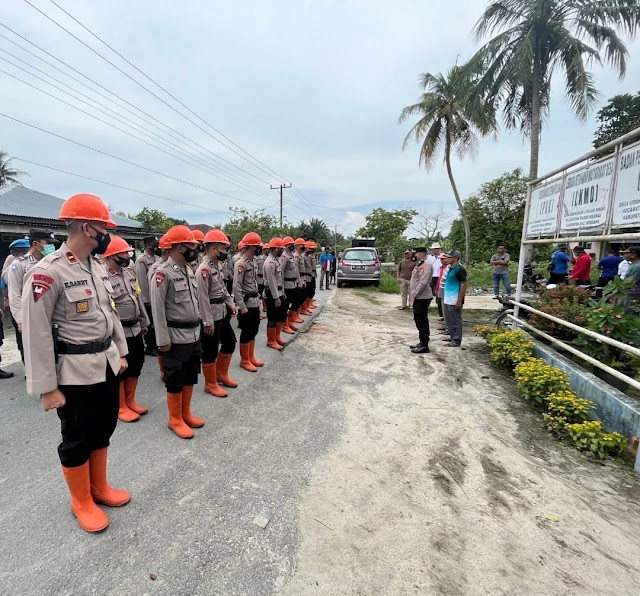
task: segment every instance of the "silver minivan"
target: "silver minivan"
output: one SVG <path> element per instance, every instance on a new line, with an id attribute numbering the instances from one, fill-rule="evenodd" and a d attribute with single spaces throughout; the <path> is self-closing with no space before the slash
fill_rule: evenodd
<path id="1" fill-rule="evenodd" d="M 337 271 L 337 285 L 339 289 L 346 282 L 361 282 L 372 283 L 377 287 L 380 283 L 381 262 L 377 250 L 371 247 L 353 247 L 345 250 L 338 264 Z"/>

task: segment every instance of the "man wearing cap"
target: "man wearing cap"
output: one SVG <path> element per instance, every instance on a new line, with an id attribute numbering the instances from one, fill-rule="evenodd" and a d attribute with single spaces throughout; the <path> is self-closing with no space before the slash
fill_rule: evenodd
<path id="1" fill-rule="evenodd" d="M 140 291 L 141 298 L 145 307 L 149 321 L 149 325 L 147 333 L 145 336 L 146 350 L 146 354 L 154 357 L 158 355 L 154 324 L 150 299 L 149 271 L 152 266 L 159 261 L 161 255 L 161 251 L 159 247 L 159 238 L 156 236 L 150 236 L 143 239 L 144 251 L 142 255 L 135 261 L 135 271 Z"/>
<path id="2" fill-rule="evenodd" d="M 432 276 L 431 287 L 434 297 L 436 293 L 436 287 L 439 277 L 440 271 L 442 264 L 441 257 L 441 245 L 437 242 L 433 242 L 430 248 L 430 255 L 426 258 L 432 266 Z M 442 318 L 443 314 L 440 303 L 438 307 L 440 317 Z"/>
<path id="3" fill-rule="evenodd" d="M 197 243 L 191 230 L 186 225 L 177 225 L 169 229 L 164 236 L 166 245 L 171 246 L 168 260 L 158 267 L 150 284 L 150 296 L 159 352 L 162 358 L 169 416 L 168 426 L 179 438 L 190 439 L 195 435 L 192 429 L 204 426 L 205 421 L 192 413 L 191 408 L 194 387 L 197 383 L 200 370 L 201 348 L 200 340 L 201 324 L 195 279 L 188 264 L 197 261 Z"/>
<path id="4" fill-rule="evenodd" d="M 22 297 L 24 280 L 28 272 L 44 257 L 54 252 L 57 242 L 53 233 L 47 230 L 32 229 L 29 234 L 30 249 L 28 253 L 15 259 L 9 268 L 7 276 L 8 296 L 13 325 L 16 330 L 16 341 L 24 364 L 24 354 L 22 338 Z"/>
<path id="5" fill-rule="evenodd" d="M 461 346 L 463 329 L 462 318 L 462 310 L 467 287 L 467 273 L 465 268 L 461 265 L 460 260 L 462 256 L 459 250 L 455 249 L 446 254 L 448 269 L 445 283 L 443 300 L 446 325 L 449 337 L 446 341 L 445 347 L 455 348 Z"/>
<path id="6" fill-rule="evenodd" d="M 407 249 L 404 253 L 404 259 L 399 263 L 398 267 L 397 280 L 400 284 L 402 305 L 399 307 L 402 311 L 407 308 L 408 298 L 410 291 L 410 285 L 413 271 L 415 268 L 418 260 L 413 258 L 411 250 Z"/>
<path id="7" fill-rule="evenodd" d="M 433 294 L 431 289 L 432 269 L 430 262 L 426 259 L 427 255 L 427 251 L 426 247 L 415 247 L 414 252 L 418 262 L 413 270 L 410 285 L 410 297 L 413 307 L 414 321 L 418 330 L 419 338 L 419 342 L 411 347 L 411 351 L 417 354 L 430 352 L 428 345 L 430 337 L 430 332 L 428 314 L 428 309 L 433 298 Z"/>
<path id="8" fill-rule="evenodd" d="M 6 309 L 9 309 L 8 288 L 8 275 L 10 266 L 14 261 L 17 258 L 24 255 L 28 252 L 30 247 L 29 240 L 26 238 L 21 238 L 11 242 L 9 246 L 9 254 L 6 258 L 3 264 L 0 280 L 0 289 L 2 290 L 3 304 Z"/>
<path id="9" fill-rule="evenodd" d="M 571 271 L 570 281 L 579 287 L 587 287 L 591 285 L 591 269 L 592 261 L 589 255 L 582 246 L 577 246 L 573 250 L 574 258 L 572 259 L 573 267 Z"/>
<path id="10" fill-rule="evenodd" d="M 57 447 L 63 471 L 71 496 L 71 510 L 84 530 L 94 533 L 103 530 L 109 525 L 109 519 L 97 503 L 115 508 L 129 502 L 131 495 L 127 491 L 114 489 L 107 482 L 107 451 L 117 423 L 119 394 L 119 374 L 127 368 L 127 344 L 123 329 L 111 296 L 113 289 L 107 271 L 95 255 L 105 253 L 110 241 L 108 228 L 116 226 L 105 203 L 97 196 L 80 193 L 63 202 L 59 218 L 65 221 L 69 239 L 57 250 L 35 264 L 26 278 L 22 301 L 22 320 L 28 392 L 40 396 L 45 411 L 56 409 L 61 422 L 62 443 Z"/>

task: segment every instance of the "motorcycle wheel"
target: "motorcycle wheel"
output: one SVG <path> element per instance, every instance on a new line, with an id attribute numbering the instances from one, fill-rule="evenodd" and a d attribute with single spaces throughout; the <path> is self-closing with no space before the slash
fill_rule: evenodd
<path id="1" fill-rule="evenodd" d="M 502 312 L 498 317 L 495 324 L 496 327 L 508 330 L 512 330 L 514 326 L 514 321 L 507 316 L 515 314 L 513 309 L 509 309 Z"/>

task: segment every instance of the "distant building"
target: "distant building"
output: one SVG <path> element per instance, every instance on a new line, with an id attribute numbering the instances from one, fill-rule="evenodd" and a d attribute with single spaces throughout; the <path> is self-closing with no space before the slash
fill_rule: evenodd
<path id="1" fill-rule="evenodd" d="M 8 246 L 13 240 L 27 236 L 30 229 L 37 228 L 50 229 L 61 241 L 67 237 L 64 222 L 57 219 L 64 200 L 23 186 L 14 184 L 0 187 L 0 266 L 8 254 Z M 113 219 L 118 225 L 114 232 L 133 245 L 146 236 L 148 232 L 143 231 L 141 222 L 114 215 Z"/>

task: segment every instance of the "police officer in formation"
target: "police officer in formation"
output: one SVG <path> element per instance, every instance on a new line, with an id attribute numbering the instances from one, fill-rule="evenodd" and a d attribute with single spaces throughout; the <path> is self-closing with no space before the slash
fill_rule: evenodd
<path id="1" fill-rule="evenodd" d="M 413 307 L 414 321 L 418 331 L 419 338 L 419 342 L 411 347 L 412 353 L 429 353 L 430 330 L 428 316 L 428 310 L 433 297 L 431 285 L 432 277 L 432 267 L 431 263 L 427 258 L 427 248 L 422 246 L 413 249 L 417 260 L 416 266 L 413 270 L 410 285 L 410 297 Z"/>
<path id="2" fill-rule="evenodd" d="M 241 368 L 254 372 L 265 363 L 255 358 L 255 341 L 260 322 L 256 259 L 263 249 L 258 233 L 245 234 L 234 267 L 232 297 L 223 279 L 229 263 L 229 240 L 219 228 L 204 235 L 202 261 L 193 274 L 190 266 L 198 261 L 198 241 L 187 226 L 174 226 L 161 238 L 145 238 L 145 254 L 131 267 L 132 247 L 122 238 L 108 233 L 115 225 L 106 204 L 97 196 L 82 193 L 65 201 L 59 213 L 67 228 L 68 240 L 55 250 L 53 234 L 44 230 L 31 232 L 31 250 L 12 271 L 15 290 L 11 300 L 23 333 L 28 392 L 40 396 L 45 411 L 56 409 L 61 423 L 62 440 L 57 450 L 71 497 L 71 509 L 82 529 L 94 533 L 106 529 L 110 520 L 98 504 L 116 508 L 130 502 L 130 492 L 111 487 L 107 480 L 107 453 L 118 418 L 127 423 L 137 420 L 149 410 L 136 402 L 135 395 L 145 356 L 143 336 L 149 333 L 153 319 L 169 415 L 168 426 L 179 438 L 189 438 L 206 422 L 192 413 L 191 405 L 201 366 L 205 377 L 205 392 L 220 398 L 227 396 L 226 388 L 239 386 L 228 374 L 236 340 L 230 319 L 237 315 L 240 332 Z M 289 237 L 272 239 L 263 265 L 268 319 L 267 346 L 279 350 L 287 343 L 280 333 L 295 333 L 302 303 L 311 309 L 307 284 L 313 281 L 313 246 Z M 162 248 L 162 260 L 155 251 Z"/>
<path id="3" fill-rule="evenodd" d="M 144 251 L 142 255 L 136 260 L 135 267 L 135 271 L 139 286 L 142 300 L 150 322 L 145 339 L 146 345 L 146 354 L 153 356 L 157 356 L 157 346 L 153 322 L 153 318 L 151 306 L 149 284 L 149 270 L 160 260 L 161 252 L 159 245 L 159 238 L 156 236 L 150 236 L 143 239 Z"/>

